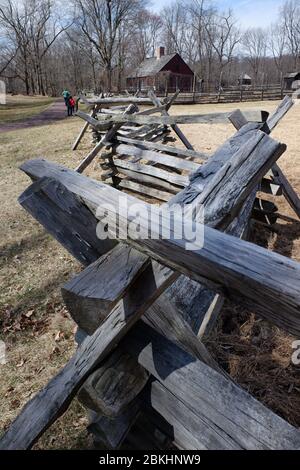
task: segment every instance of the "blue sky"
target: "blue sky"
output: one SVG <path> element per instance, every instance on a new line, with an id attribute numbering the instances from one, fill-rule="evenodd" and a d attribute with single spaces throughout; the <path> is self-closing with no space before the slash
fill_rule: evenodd
<path id="1" fill-rule="evenodd" d="M 237 18 L 243 27 L 249 27 L 253 26 L 266 27 L 276 20 L 280 7 L 284 2 L 284 0 L 215 0 L 215 3 L 219 5 L 221 9 L 228 9 L 229 6 L 234 10 Z M 163 7 L 172 3 L 172 0 L 152 0 L 152 9 L 157 12 Z"/>

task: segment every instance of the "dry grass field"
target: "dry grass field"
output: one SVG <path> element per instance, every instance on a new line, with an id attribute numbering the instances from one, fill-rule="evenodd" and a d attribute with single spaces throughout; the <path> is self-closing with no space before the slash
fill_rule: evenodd
<path id="1" fill-rule="evenodd" d="M 6 343 L 7 363 L 0 366 L 0 430 L 5 429 L 32 395 L 39 389 L 63 366 L 74 350 L 74 325 L 63 305 L 60 293 L 60 285 L 81 269 L 80 265 L 56 242 L 18 205 L 17 198 L 29 183 L 29 179 L 17 168 L 23 161 L 41 156 L 74 168 L 91 146 L 88 134 L 76 152 L 71 151 L 71 145 L 83 123 L 77 118 L 71 118 L 57 124 L 0 134 L 0 218 L 1 222 L 0 243 L 0 307 L 1 339 Z M 275 411 L 296 426 L 300 426 L 300 388 L 299 369 L 291 364 L 292 344 L 293 338 L 257 318 L 252 312 L 245 312 L 227 303 L 216 328 L 208 343 L 210 350 L 239 383 Z M 91 439 L 87 436 L 85 412 L 75 399 L 66 414 L 51 427 L 34 447 L 40 449 L 91 448 Z M 296 106 L 274 132 L 273 137 L 286 143 L 289 149 L 278 162 L 295 188 L 300 194 L 300 106 Z M 292 258 L 300 261 L 300 224 L 296 222 L 281 222 L 276 227 L 276 234 L 256 226 L 254 232 L 256 242 Z M 190 125 L 181 127 L 196 149 L 212 152 L 234 132 L 230 124 L 212 125 Z M 174 106 L 171 113 L 176 114 L 223 111 L 237 108 L 274 110 L 278 103 L 274 102 L 216 105 Z M 297 218 L 281 196 L 275 201 L 282 213 Z M 97 177 L 95 170 L 89 168 L 86 174 Z"/>

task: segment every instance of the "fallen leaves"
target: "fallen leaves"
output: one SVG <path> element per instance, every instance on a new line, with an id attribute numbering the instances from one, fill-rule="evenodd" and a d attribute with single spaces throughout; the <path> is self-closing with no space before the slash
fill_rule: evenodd
<path id="1" fill-rule="evenodd" d="M 85 417 L 80 417 L 82 418 L 77 419 L 79 420 L 73 421 L 73 424 L 74 428 L 78 428 L 85 427 L 88 425 L 88 419 Z"/>
<path id="2" fill-rule="evenodd" d="M 49 359 L 52 360 L 54 356 L 59 354 L 61 352 L 58 346 L 55 346 L 52 350 L 50 354 L 49 355 Z"/>
<path id="3" fill-rule="evenodd" d="M 3 333 L 13 333 L 30 329 L 32 330 L 34 337 L 44 333 L 49 325 L 51 318 L 57 314 L 62 317 L 69 320 L 70 316 L 68 310 L 62 303 L 49 300 L 47 300 L 44 304 L 40 305 L 35 308 L 32 306 L 28 309 L 21 312 L 19 308 L 11 306 L 6 306 L 0 310 L 0 325 Z M 58 340 L 62 339 L 61 334 Z"/>
<path id="4" fill-rule="evenodd" d="M 13 262 L 16 263 L 20 264 L 21 263 L 21 259 L 19 255 L 16 255 L 15 257 L 14 255 Z"/>
<path id="5" fill-rule="evenodd" d="M 16 366 L 18 368 L 24 367 L 22 366 L 25 364 L 25 360 L 22 359 Z"/>
<path id="6" fill-rule="evenodd" d="M 20 407 L 21 404 L 19 399 L 14 399 L 16 400 L 12 400 L 10 404 L 10 408 L 12 409 L 16 409 Z"/>
<path id="7" fill-rule="evenodd" d="M 29 310 L 26 314 L 25 312 L 25 316 L 28 318 L 29 318 L 35 313 L 34 310 Z"/>
<path id="8" fill-rule="evenodd" d="M 35 314 L 36 312 L 33 308 L 19 314 L 12 308 L 6 307 L 3 312 L 1 316 L 2 329 L 3 333 L 13 333 L 26 330 L 31 329 L 34 335 L 38 335 L 44 332 L 49 323 L 49 319 L 41 318 L 39 320 Z"/>
<path id="9" fill-rule="evenodd" d="M 56 341 L 54 342 L 59 342 L 65 338 L 65 336 L 64 332 L 60 331 L 58 331 L 55 336 L 54 340 Z"/>
<path id="10" fill-rule="evenodd" d="M 45 366 L 40 366 L 42 367 L 38 367 L 34 369 L 34 371 L 37 375 L 41 374 L 41 372 L 45 370 Z"/>

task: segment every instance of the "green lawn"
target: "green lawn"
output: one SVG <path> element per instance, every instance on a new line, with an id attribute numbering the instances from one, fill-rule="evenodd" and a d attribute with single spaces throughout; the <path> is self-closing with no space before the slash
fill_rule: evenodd
<path id="1" fill-rule="evenodd" d="M 4 105 L 0 104 L 0 123 L 11 122 L 26 119 L 39 113 L 43 111 L 50 105 L 55 101 L 55 98 L 39 96 L 31 96 L 17 95 L 13 96 L 9 95 L 7 97 L 7 103 Z"/>

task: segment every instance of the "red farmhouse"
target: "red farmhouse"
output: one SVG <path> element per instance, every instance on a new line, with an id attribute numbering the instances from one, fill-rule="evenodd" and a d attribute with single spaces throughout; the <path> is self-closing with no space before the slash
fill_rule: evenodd
<path id="1" fill-rule="evenodd" d="M 164 54 L 164 47 L 159 47 L 156 53 L 156 57 L 148 58 L 143 61 L 133 72 L 127 79 L 127 88 L 131 91 L 136 91 L 138 90 L 145 91 L 151 88 L 155 89 L 157 93 L 175 92 L 178 89 L 183 92 L 191 92 L 193 88 L 194 73 L 177 52 L 175 53 L 167 55 Z"/>

